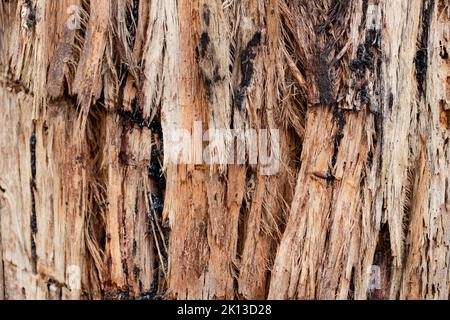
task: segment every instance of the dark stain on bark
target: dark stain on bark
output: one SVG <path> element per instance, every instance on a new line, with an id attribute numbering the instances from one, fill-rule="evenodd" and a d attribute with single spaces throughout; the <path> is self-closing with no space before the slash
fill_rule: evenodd
<path id="1" fill-rule="evenodd" d="M 138 107 L 137 100 L 133 99 L 131 103 L 132 107 L 132 110 L 125 110 L 121 109 L 119 112 L 120 117 L 122 126 L 127 127 L 131 130 L 136 126 L 140 128 L 140 129 L 147 128 L 154 132 L 162 135 L 162 130 L 160 122 L 154 119 L 145 118 L 142 110 Z"/>
<path id="2" fill-rule="evenodd" d="M 212 78 L 209 78 L 206 73 L 202 71 L 202 78 L 204 82 L 205 86 L 206 96 L 207 94 L 208 101 L 212 102 L 213 95 L 214 85 L 225 80 L 225 76 L 221 76 L 219 72 L 219 66 L 216 64 L 214 68 L 214 72 L 213 73 Z"/>
<path id="3" fill-rule="evenodd" d="M 220 75 L 219 68 L 219 63 L 215 59 L 215 53 L 214 48 L 210 45 L 211 41 L 210 37 L 208 32 L 204 31 L 200 36 L 199 45 L 195 53 L 197 62 L 200 66 L 201 75 L 204 84 L 205 92 L 209 102 L 211 102 L 213 98 L 214 87 L 216 83 L 223 81 L 225 77 Z M 209 25 L 209 10 L 206 6 L 206 10 L 204 7 L 203 18 L 208 21 L 207 25 Z"/>
<path id="4" fill-rule="evenodd" d="M 248 88 L 250 86 L 252 79 L 254 75 L 254 60 L 257 55 L 257 49 L 260 44 L 261 40 L 261 32 L 257 31 L 254 35 L 240 55 L 240 64 L 242 75 L 241 81 L 238 87 L 235 91 L 235 100 L 236 106 L 240 111 L 242 108 L 242 106 L 246 97 Z"/>
<path id="5" fill-rule="evenodd" d="M 331 161 L 331 166 L 327 175 L 327 185 L 329 186 L 333 184 L 336 179 L 333 173 L 335 167 L 337 163 L 337 159 L 340 145 L 344 136 L 343 130 L 346 124 L 344 112 L 341 108 L 337 108 L 334 114 L 334 120 L 337 126 L 337 131 L 334 137 L 334 143 L 333 141 L 334 148 L 333 155 Z"/>
<path id="6" fill-rule="evenodd" d="M 366 73 L 370 71 L 371 75 L 379 69 L 381 61 L 378 56 L 378 52 L 380 47 L 380 40 L 381 36 L 379 31 L 375 30 L 367 30 L 364 43 L 360 44 L 357 49 L 356 58 L 349 62 L 349 67 L 355 76 L 352 86 L 355 90 L 357 99 L 361 102 L 361 106 L 366 105 L 370 107 L 371 105 L 371 98 L 368 87 L 369 83 L 366 79 Z M 376 108 L 371 108 L 371 110 L 378 110 L 377 105 Z"/>
<path id="7" fill-rule="evenodd" d="M 423 0 L 422 4 L 421 15 L 421 21 L 420 32 L 418 40 L 418 49 L 414 61 L 415 62 L 416 74 L 419 96 L 420 98 L 424 97 L 426 89 L 426 83 L 428 64 L 428 49 L 429 35 L 431 24 L 432 16 L 434 9 L 435 4 L 435 0 Z"/>
<path id="8" fill-rule="evenodd" d="M 441 58 L 445 60 L 449 59 L 449 55 L 447 49 L 442 43 L 442 41 L 440 41 L 440 52 L 439 54 Z"/>
<path id="9" fill-rule="evenodd" d="M 36 125 L 37 124 L 33 123 L 33 130 L 29 142 L 30 151 L 31 175 L 30 183 L 31 201 L 31 205 L 30 228 L 31 232 L 30 236 L 31 246 L 31 255 L 33 272 L 36 273 L 37 271 L 37 257 L 36 248 L 35 237 L 38 231 L 37 226 L 36 203 L 35 195 L 36 187 Z"/>
<path id="10" fill-rule="evenodd" d="M 356 57 L 356 59 L 351 60 L 349 66 L 352 71 L 356 74 L 357 78 L 364 78 L 366 70 L 373 71 L 375 66 L 374 61 L 374 55 L 373 50 L 378 48 L 379 33 L 375 30 L 368 30 L 366 33 L 366 38 L 364 42 L 358 46 Z"/>
<path id="11" fill-rule="evenodd" d="M 368 87 L 368 83 L 369 82 L 365 81 L 358 87 L 357 91 L 357 95 L 362 103 L 366 105 L 368 105 L 370 102 L 370 95 L 369 95 L 367 87 Z"/>
<path id="12" fill-rule="evenodd" d="M 210 38 L 208 33 L 207 32 L 203 32 L 200 37 L 200 55 L 203 59 L 206 55 L 206 52 L 208 48 L 210 42 Z"/>
<path id="13" fill-rule="evenodd" d="M 388 109 L 391 110 L 392 110 L 394 102 L 394 97 L 392 93 L 393 92 L 390 92 L 388 98 Z"/>
<path id="14" fill-rule="evenodd" d="M 330 67 L 327 61 L 327 53 L 321 53 L 315 58 L 316 77 L 316 81 L 319 91 L 320 100 L 321 104 L 331 104 L 334 99 L 333 86 L 332 82 L 330 78 Z"/>

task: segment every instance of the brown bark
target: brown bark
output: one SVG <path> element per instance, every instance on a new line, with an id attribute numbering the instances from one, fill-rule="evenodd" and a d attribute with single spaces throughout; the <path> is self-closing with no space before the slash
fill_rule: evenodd
<path id="1" fill-rule="evenodd" d="M 448 299 L 450 286 L 450 145 L 450 88 L 449 31 L 450 5 L 449 0 L 325 0 L 321 1 L 261 0 L 17 0 L 0 2 L 0 152 L 0 299 L 121 299 L 126 298 L 213 299 Z M 175 164 L 168 159 L 178 148 L 166 137 L 181 127 L 193 135 L 196 121 L 200 121 L 205 129 L 280 129 L 280 167 L 277 175 L 262 175 L 262 164 L 208 165 L 198 162 Z"/>

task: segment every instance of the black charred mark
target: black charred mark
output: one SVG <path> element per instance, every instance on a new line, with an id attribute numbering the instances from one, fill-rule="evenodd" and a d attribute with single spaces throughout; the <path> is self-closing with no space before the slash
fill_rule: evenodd
<path id="1" fill-rule="evenodd" d="M 238 109 L 241 110 L 249 87 L 254 74 L 254 60 L 257 55 L 257 48 L 261 41 L 261 32 L 257 31 L 254 35 L 240 55 L 240 65 L 242 74 L 242 78 L 240 83 L 238 87 L 235 92 L 235 102 Z"/>
<path id="2" fill-rule="evenodd" d="M 31 233 L 30 237 L 31 245 L 31 256 L 33 268 L 33 272 L 36 273 L 37 271 L 37 256 L 36 249 L 35 236 L 38 231 L 37 226 L 36 203 L 35 195 L 36 185 L 36 125 L 37 124 L 33 123 L 33 130 L 29 142 L 30 151 L 31 173 L 30 185 L 31 201 L 31 206 L 30 227 Z"/>
<path id="3" fill-rule="evenodd" d="M 155 133 L 162 134 L 162 130 L 161 125 L 158 121 L 149 119 L 144 117 L 143 112 L 137 105 L 136 98 L 132 102 L 132 110 L 130 111 L 120 110 L 119 115 L 120 113 L 121 123 L 124 127 L 129 127 L 131 131 L 134 126 L 138 126 L 140 129 L 147 128 L 151 130 Z"/>
<path id="4" fill-rule="evenodd" d="M 210 101 L 212 100 L 214 89 L 215 84 L 224 80 L 225 76 L 220 75 L 219 67 L 219 63 L 215 61 L 214 54 L 214 50 L 210 44 L 211 40 L 208 33 L 206 31 L 201 34 L 200 39 L 199 47 L 196 49 L 195 54 L 197 63 L 200 65 L 201 72 L 203 83 L 204 81 L 205 92 L 208 99 Z M 203 14 L 205 19 L 209 21 L 209 9 L 206 8 Z M 214 66 L 213 71 L 210 66 Z"/>
<path id="5" fill-rule="evenodd" d="M 31 183 L 33 187 L 35 187 L 36 173 L 36 129 L 34 125 L 34 127 L 29 142 L 30 146 L 31 164 Z"/>
<path id="6" fill-rule="evenodd" d="M 418 41 L 418 49 L 414 60 L 415 64 L 416 72 L 416 80 L 417 78 L 419 97 L 421 98 L 425 95 L 426 87 L 426 82 L 428 63 L 428 50 L 429 34 L 431 25 L 431 21 L 434 8 L 435 4 L 435 0 L 423 0 L 422 4 L 421 19 L 421 30 Z"/>
<path id="7" fill-rule="evenodd" d="M 350 61 L 349 66 L 352 71 L 356 73 L 357 77 L 362 78 L 364 77 L 366 68 L 366 61 L 372 61 L 366 58 L 370 57 L 365 54 L 365 49 L 364 45 L 360 44 L 358 47 L 357 52 L 357 58 Z"/>
<path id="8" fill-rule="evenodd" d="M 358 94 L 360 99 L 362 103 L 368 105 L 370 102 L 370 97 L 367 90 L 368 83 L 369 82 L 365 81 L 359 86 Z"/>
<path id="9" fill-rule="evenodd" d="M 375 30 L 369 30 L 366 34 L 366 38 L 364 43 L 359 45 L 357 50 L 356 59 L 351 60 L 349 66 L 352 71 L 356 73 L 357 78 L 364 78 L 365 76 L 366 70 L 373 71 L 375 66 L 374 62 L 374 58 L 373 47 L 378 48 L 379 38 L 379 33 Z"/>
<path id="10" fill-rule="evenodd" d="M 441 58 L 445 60 L 449 59 L 449 55 L 447 49 L 442 43 L 440 40 L 440 52 L 439 54 Z"/>
<path id="11" fill-rule="evenodd" d="M 357 47 L 356 58 L 349 62 L 349 68 L 355 75 L 355 79 L 352 86 L 355 89 L 357 98 L 361 101 L 361 105 L 370 105 L 371 99 L 368 88 L 369 83 L 365 80 L 367 71 L 373 73 L 377 68 L 380 72 L 381 64 L 381 59 L 377 58 L 376 54 L 380 48 L 380 33 L 376 30 L 368 30 L 366 33 L 364 42 Z"/>
<path id="12" fill-rule="evenodd" d="M 133 240 L 132 253 L 133 256 L 136 256 L 137 252 L 137 241 L 135 240 Z"/>
<path id="13" fill-rule="evenodd" d="M 30 222 L 30 228 L 33 235 L 37 234 L 38 229 L 37 228 L 36 208 L 36 203 L 34 190 L 33 188 L 31 194 L 32 212 Z"/>
<path id="14" fill-rule="evenodd" d="M 333 102 L 334 98 L 333 90 L 333 86 L 332 82 L 330 78 L 330 67 L 327 61 L 326 53 L 321 53 L 316 59 L 316 64 L 315 66 L 317 71 L 316 74 L 316 80 L 319 91 L 320 99 L 321 104 L 330 104 Z"/>
<path id="15" fill-rule="evenodd" d="M 394 101 L 394 97 L 392 93 L 393 92 L 390 92 L 388 98 L 388 106 L 389 110 L 392 110 Z"/>
<path id="16" fill-rule="evenodd" d="M 31 255 L 32 265 L 33 273 L 36 274 L 37 272 L 37 252 L 36 245 L 34 237 L 34 235 L 31 235 Z"/>
<path id="17" fill-rule="evenodd" d="M 212 77 L 213 78 L 209 78 L 206 72 L 202 72 L 202 78 L 204 82 L 205 86 L 206 95 L 207 95 L 209 101 L 211 101 L 213 96 L 213 89 L 214 85 L 221 82 L 225 80 L 225 76 L 220 75 L 219 67 L 216 63 Z"/>
<path id="18" fill-rule="evenodd" d="M 333 173 L 335 167 L 337 163 L 337 159 L 340 145 L 344 135 L 343 131 L 346 124 L 344 112 L 341 108 L 337 108 L 334 114 L 334 120 L 337 125 L 337 131 L 335 135 L 333 144 L 334 148 L 333 155 L 331 161 L 331 166 L 327 175 L 327 186 L 332 185 L 336 179 Z"/>
<path id="19" fill-rule="evenodd" d="M 208 47 L 210 43 L 210 38 L 208 33 L 207 32 L 203 32 L 200 37 L 200 55 L 203 59 L 206 55 L 206 54 Z"/>

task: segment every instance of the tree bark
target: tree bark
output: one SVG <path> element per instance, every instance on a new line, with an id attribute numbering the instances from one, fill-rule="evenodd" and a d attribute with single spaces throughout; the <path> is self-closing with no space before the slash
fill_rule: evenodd
<path id="1" fill-rule="evenodd" d="M 13 0 L 0 2 L 0 282 L 0 299 L 449 299 L 450 285 L 450 1 L 444 0 L 150 0 Z M 179 146 L 167 137 L 180 128 L 194 136 L 197 122 L 205 129 L 257 130 L 278 129 L 280 140 L 279 169 L 276 175 L 264 175 L 262 164 L 207 165 L 201 162 L 173 163 L 169 155 L 177 154 Z M 203 156 L 194 150 L 193 159 Z"/>

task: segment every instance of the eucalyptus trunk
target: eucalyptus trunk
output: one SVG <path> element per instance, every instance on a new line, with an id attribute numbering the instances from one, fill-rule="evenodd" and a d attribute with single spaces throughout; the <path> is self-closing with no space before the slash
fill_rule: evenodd
<path id="1" fill-rule="evenodd" d="M 450 4 L 447 0 L 75 0 L 1 0 L 0 15 L 0 299 L 446 299 L 450 296 Z M 177 154 L 179 145 L 167 137 L 180 128 L 193 135 L 198 122 L 206 129 L 253 130 L 278 130 L 279 151 L 276 155 L 279 165 L 276 174 L 265 175 L 262 163 L 208 164 L 196 161 L 174 162 L 169 155 Z"/>

